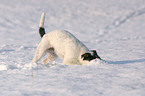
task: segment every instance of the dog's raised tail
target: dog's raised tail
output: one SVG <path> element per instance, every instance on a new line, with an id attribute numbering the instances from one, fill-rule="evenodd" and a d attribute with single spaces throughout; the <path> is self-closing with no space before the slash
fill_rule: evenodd
<path id="1" fill-rule="evenodd" d="M 42 38 L 46 33 L 45 32 L 44 23 L 45 17 L 45 13 L 43 12 L 41 16 L 40 22 L 39 25 L 39 33 L 41 37 Z"/>

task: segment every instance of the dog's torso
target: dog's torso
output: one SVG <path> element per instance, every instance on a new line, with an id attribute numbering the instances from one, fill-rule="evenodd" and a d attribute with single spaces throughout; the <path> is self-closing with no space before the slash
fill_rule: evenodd
<path id="1" fill-rule="evenodd" d="M 68 31 L 62 30 L 55 30 L 57 31 L 53 31 L 48 33 L 44 35 L 39 45 L 40 47 L 39 51 L 43 50 L 50 50 L 48 49 L 52 48 L 54 49 L 54 53 L 62 59 L 63 59 L 63 63 L 66 64 L 81 64 L 86 63 L 81 59 L 81 55 L 84 53 L 88 52 L 89 50 L 85 45 L 74 36 L 70 33 Z M 42 49 L 40 48 L 43 47 Z M 45 51 L 47 52 L 49 51 Z"/>
<path id="2" fill-rule="evenodd" d="M 49 42 L 51 47 L 52 47 L 56 50 L 55 51 L 59 57 L 63 59 L 66 54 L 72 56 L 76 57 L 77 55 L 77 59 L 78 58 L 80 54 L 84 53 L 89 50 L 88 48 L 75 37 L 70 33 L 67 31 L 57 30 L 52 32 L 51 32 L 45 35 L 44 38 L 48 39 Z"/>

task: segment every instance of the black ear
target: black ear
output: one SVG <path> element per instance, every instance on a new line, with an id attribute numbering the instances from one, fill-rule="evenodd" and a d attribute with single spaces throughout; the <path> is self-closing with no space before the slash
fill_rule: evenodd
<path id="1" fill-rule="evenodd" d="M 83 58 L 83 60 L 92 61 L 90 60 L 96 59 L 89 53 L 83 53 L 85 54 L 81 55 L 81 58 Z"/>
<path id="2" fill-rule="evenodd" d="M 93 54 L 94 57 L 99 59 L 102 60 L 98 55 L 96 51 L 97 50 L 90 50 L 94 53 Z"/>

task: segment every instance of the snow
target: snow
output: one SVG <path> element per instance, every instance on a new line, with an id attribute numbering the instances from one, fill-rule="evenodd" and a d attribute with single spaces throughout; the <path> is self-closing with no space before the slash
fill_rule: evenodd
<path id="1" fill-rule="evenodd" d="M 145 94 L 145 48 L 145 5 L 145 0 L 44 0 L 1 0 L 0 7 L 0 76 L 0 88 L 1 96 L 144 96 Z M 38 33 L 39 22 L 42 12 L 46 12 L 45 23 L 46 32 L 58 29 L 64 29 L 69 31 L 84 43 L 88 48 L 92 49 L 96 49 L 101 58 L 105 59 L 106 62 L 95 60 L 90 63 L 86 65 L 66 65 L 62 64 L 62 60 L 58 59 L 50 64 L 43 65 L 40 61 L 38 65 L 31 63 L 33 57 L 36 50 L 37 46 L 41 39 Z"/>

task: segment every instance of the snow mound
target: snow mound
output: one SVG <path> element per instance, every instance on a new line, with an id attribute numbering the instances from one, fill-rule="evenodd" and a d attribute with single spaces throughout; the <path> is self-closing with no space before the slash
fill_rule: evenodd
<path id="1" fill-rule="evenodd" d="M 0 65 L 0 71 L 8 70 L 8 65 Z"/>

